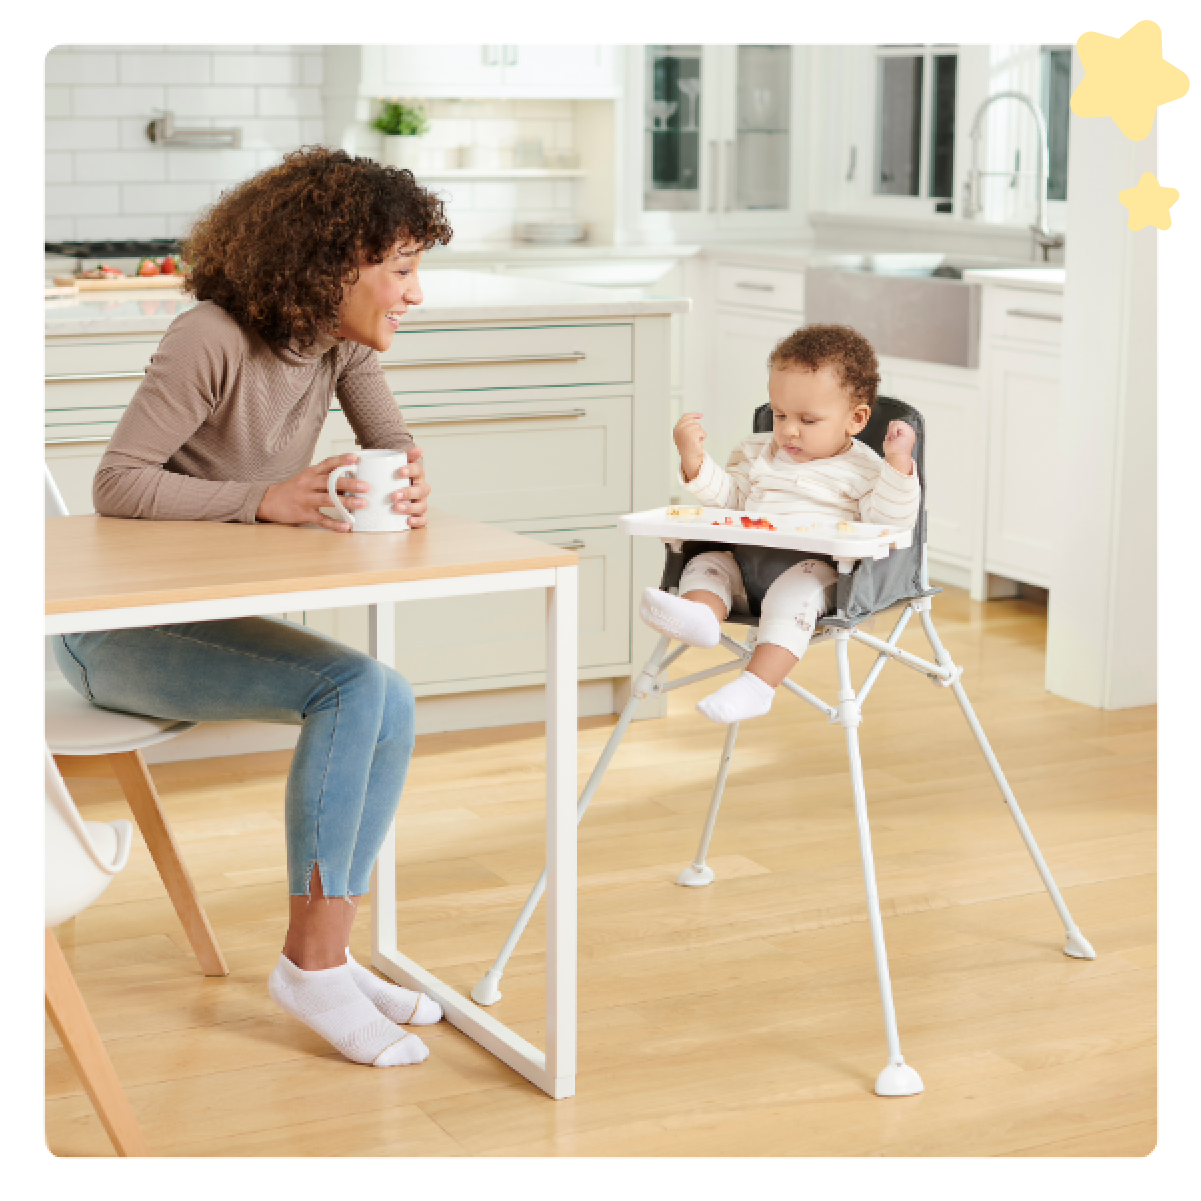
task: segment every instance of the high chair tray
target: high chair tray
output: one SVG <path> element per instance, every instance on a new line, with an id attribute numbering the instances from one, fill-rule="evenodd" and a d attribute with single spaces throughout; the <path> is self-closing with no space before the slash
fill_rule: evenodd
<path id="1" fill-rule="evenodd" d="M 669 518 L 668 511 L 693 508 L 698 506 L 667 506 L 622 516 L 618 520 L 619 529 L 628 534 L 655 536 L 666 542 L 701 541 L 773 547 L 828 555 L 836 559 L 884 559 L 892 550 L 908 548 L 912 543 L 912 531 L 865 523 L 806 522 L 799 518 L 742 511 L 703 507 L 699 516 Z M 766 526 L 748 523 L 767 522 Z"/>

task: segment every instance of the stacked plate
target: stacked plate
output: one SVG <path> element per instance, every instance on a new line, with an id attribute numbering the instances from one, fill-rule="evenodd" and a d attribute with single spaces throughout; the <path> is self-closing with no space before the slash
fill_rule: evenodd
<path id="1" fill-rule="evenodd" d="M 580 222 L 563 221 L 565 222 L 530 222 L 516 224 L 515 235 L 517 241 L 530 244 L 555 245 L 564 245 L 583 242 L 587 237 L 587 226 Z"/>

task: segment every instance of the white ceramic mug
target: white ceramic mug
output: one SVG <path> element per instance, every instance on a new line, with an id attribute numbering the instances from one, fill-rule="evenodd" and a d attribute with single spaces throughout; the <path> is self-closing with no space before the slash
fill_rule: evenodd
<path id="1" fill-rule="evenodd" d="M 359 462 L 338 467 L 328 475 L 327 489 L 333 507 L 336 511 L 335 519 L 351 523 L 353 532 L 400 532 L 410 529 L 407 514 L 393 512 L 391 496 L 400 488 L 408 487 L 408 478 L 399 476 L 399 469 L 407 464 L 407 453 L 383 449 L 358 451 Z M 336 488 L 337 481 L 345 476 L 352 476 L 367 483 L 369 492 L 353 494 L 359 499 L 366 499 L 366 507 L 353 510 L 346 509 L 339 498 Z"/>

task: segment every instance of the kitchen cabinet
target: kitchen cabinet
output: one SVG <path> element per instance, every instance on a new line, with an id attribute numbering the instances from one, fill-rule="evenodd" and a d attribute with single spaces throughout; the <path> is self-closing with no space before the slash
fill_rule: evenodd
<path id="1" fill-rule="evenodd" d="M 787 45 L 704 46 L 658 45 L 631 52 L 625 77 L 629 101 L 625 133 L 627 174 L 641 185 L 629 191 L 626 221 L 650 242 L 730 230 L 748 234 L 786 231 L 805 225 L 803 118 L 805 49 Z"/>
<path id="2" fill-rule="evenodd" d="M 984 357 L 989 416 L 988 483 L 984 568 L 989 574 L 1050 589 L 1053 571 L 1053 516 L 1047 502 L 1049 484 L 1056 474 L 1054 431 L 1058 409 L 1062 307 L 1062 295 L 996 287 L 988 289 L 984 309 Z"/>
<path id="3" fill-rule="evenodd" d="M 704 381 L 703 390 L 695 390 L 690 403 L 703 414 L 702 423 L 707 433 L 706 451 L 723 466 L 733 448 L 752 433 L 754 410 L 767 401 L 768 356 L 778 341 L 804 323 L 804 279 L 803 270 L 777 270 L 716 258 L 708 264 L 707 290 L 715 302 L 702 317 L 697 375 Z M 676 481 L 677 457 L 673 454 L 671 470 L 672 495 L 681 496 L 681 485 Z"/>
<path id="4" fill-rule="evenodd" d="M 614 98 L 618 93 L 612 45 L 480 44 L 362 46 L 361 88 L 364 95 L 427 98 L 557 99 Z"/>

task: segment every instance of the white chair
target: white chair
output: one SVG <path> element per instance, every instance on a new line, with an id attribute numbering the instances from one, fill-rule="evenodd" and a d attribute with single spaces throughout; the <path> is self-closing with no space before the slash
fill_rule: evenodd
<path id="1" fill-rule="evenodd" d="M 149 1149 L 52 929 L 94 903 L 128 860 L 132 829 L 125 819 L 107 823 L 83 821 L 65 786 L 48 747 L 45 751 L 46 837 L 45 908 L 45 1009 L 107 1133 L 120 1156 L 149 1156 Z"/>
<path id="2" fill-rule="evenodd" d="M 836 651 L 838 704 L 829 704 L 787 678 L 783 687 L 843 728 L 848 758 L 870 930 L 885 1027 L 889 1061 L 876 1080 L 875 1093 L 884 1096 L 912 1095 L 924 1089 L 920 1076 L 901 1055 L 877 891 L 858 737 L 863 703 L 887 662 L 896 662 L 927 676 L 935 685 L 951 690 L 980 748 L 1065 930 L 1064 954 L 1077 959 L 1093 959 L 1096 953 L 1073 921 L 960 682 L 963 668 L 956 666 L 938 638 L 931 615 L 931 599 L 940 590 L 929 585 L 925 558 L 924 455 L 925 431 L 922 415 L 909 404 L 878 396 L 869 423 L 857 437 L 880 454 L 890 420 L 908 421 L 917 435 L 913 454 L 924 491 L 911 547 L 893 551 L 883 561 L 861 560 L 849 571 L 850 562 L 841 563 L 836 613 L 819 621 L 811 646 L 832 641 Z M 581 820 L 641 700 L 732 670 L 741 670 L 752 652 L 759 619 L 751 614 L 734 611 L 727 620 L 752 627 L 743 643 L 722 632 L 721 645 L 735 656 L 723 664 L 670 680 L 666 672 L 690 648 L 682 643 L 669 653 L 670 638 L 662 637 L 634 683 L 632 693 L 577 803 L 577 821 Z M 705 862 L 732 757 L 739 724 L 728 725 L 710 804 L 694 861 L 677 876 L 676 884 L 700 888 L 714 882 L 714 872 Z M 500 1000 L 499 984 L 506 965 L 546 886 L 545 869 L 528 897 L 494 963 L 471 990 L 472 999 L 484 1007 Z M 904 627 L 916 613 L 933 651 L 934 661 L 922 659 L 897 646 Z M 851 676 L 848 642 L 855 640 L 877 652 L 877 659 L 856 691 Z M 901 602 L 905 604 L 886 642 L 858 628 L 864 620 Z M 687 542 L 671 544 L 660 588 L 674 592 L 689 553 Z M 768 432 L 773 426 L 769 405 L 762 405 L 755 413 L 755 432 Z"/>
<path id="3" fill-rule="evenodd" d="M 63 778 L 94 777 L 115 778 L 121 787 L 205 976 L 225 976 L 229 972 L 193 883 L 169 827 L 142 751 L 192 728 L 195 723 L 165 720 L 103 709 L 82 698 L 59 673 L 47 639 L 46 652 L 46 743 Z M 47 466 L 45 470 L 46 517 L 67 516 L 67 509 Z"/>

